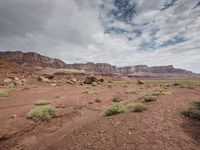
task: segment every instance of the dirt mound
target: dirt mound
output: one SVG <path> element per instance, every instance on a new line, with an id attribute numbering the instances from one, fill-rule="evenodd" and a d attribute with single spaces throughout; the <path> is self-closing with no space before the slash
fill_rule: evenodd
<path id="1" fill-rule="evenodd" d="M 1 82 L 6 78 L 15 76 L 26 77 L 29 75 L 33 74 L 33 72 L 22 67 L 16 64 L 4 61 L 5 60 L 0 60 L 0 80 Z"/>

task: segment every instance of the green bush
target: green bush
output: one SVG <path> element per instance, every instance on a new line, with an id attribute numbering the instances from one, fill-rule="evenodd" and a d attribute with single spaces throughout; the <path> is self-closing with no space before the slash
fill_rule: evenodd
<path id="1" fill-rule="evenodd" d="M 125 107 L 121 104 L 119 103 L 114 104 L 111 108 L 110 108 L 105 111 L 105 115 L 108 116 L 115 115 L 116 114 L 123 113 L 125 111 Z"/>
<path id="2" fill-rule="evenodd" d="M 132 109 L 133 112 L 142 112 L 147 109 L 146 108 L 142 103 L 131 103 L 130 105 L 129 103 L 127 107 L 131 109 Z"/>
<path id="3" fill-rule="evenodd" d="M 124 101 L 124 98 L 120 96 L 116 96 L 115 99 L 114 97 L 112 101 L 115 102 L 119 102 Z"/>
<path id="4" fill-rule="evenodd" d="M 35 121 L 46 121 L 56 116 L 57 111 L 58 110 L 53 107 L 54 106 L 49 105 L 45 105 L 47 106 L 42 106 L 35 108 L 32 110 L 27 114 L 27 118 L 31 119 Z"/>
<path id="5" fill-rule="evenodd" d="M 200 120 L 200 102 L 196 102 L 194 103 L 190 106 L 188 110 L 181 112 L 181 113 L 183 116 L 198 120 L 199 122 Z"/>
<path id="6" fill-rule="evenodd" d="M 154 96 L 148 96 L 148 95 L 144 97 L 144 101 L 147 102 L 149 102 L 156 101 L 156 97 Z"/>
<path id="7" fill-rule="evenodd" d="M 0 92 L 0 97 L 8 97 L 8 93 L 2 92 Z"/>
<path id="8" fill-rule="evenodd" d="M 39 99 L 41 100 L 37 100 L 35 104 L 36 105 L 46 105 L 50 104 L 50 102 L 44 99 Z"/>

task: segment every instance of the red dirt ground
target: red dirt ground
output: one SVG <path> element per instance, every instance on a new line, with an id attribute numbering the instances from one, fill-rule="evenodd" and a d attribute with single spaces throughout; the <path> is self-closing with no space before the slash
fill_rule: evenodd
<path id="1" fill-rule="evenodd" d="M 180 112 L 188 108 L 191 102 L 199 101 L 200 97 L 200 86 L 197 86 L 193 89 L 183 88 L 172 86 L 168 87 L 167 91 L 172 92 L 172 95 L 167 95 L 159 96 L 157 101 L 146 103 L 147 111 L 140 113 L 134 113 L 127 110 L 125 113 L 108 117 L 104 117 L 104 110 L 113 104 L 112 98 L 118 95 L 123 95 L 125 98 L 124 105 L 136 101 L 142 101 L 141 97 L 157 89 L 162 89 L 156 82 L 148 85 L 138 85 L 134 82 L 120 81 L 122 82 L 106 83 L 94 87 L 87 85 L 63 85 L 51 88 L 50 84 L 41 84 L 36 87 L 30 85 L 28 90 L 23 90 L 19 87 L 12 89 L 0 88 L 0 91 L 7 91 L 10 97 L 0 97 L 0 149 L 29 149 L 33 150 L 40 149 L 56 150 L 54 149 L 75 150 L 112 150 L 116 149 L 123 150 L 189 150 L 196 150 L 200 149 L 200 122 L 188 119 L 180 115 Z M 48 99 L 59 111 L 59 115 L 48 122 L 36 123 L 26 118 L 26 114 L 32 109 L 36 107 L 35 102 L 39 99 Z M 86 90 L 93 90 L 97 92 L 97 95 L 88 95 L 81 92 Z M 125 92 L 132 90 L 137 91 L 137 94 L 125 94 Z M 95 103 L 96 98 L 102 99 L 102 103 Z M 110 84 L 112 88 L 107 87 Z"/>

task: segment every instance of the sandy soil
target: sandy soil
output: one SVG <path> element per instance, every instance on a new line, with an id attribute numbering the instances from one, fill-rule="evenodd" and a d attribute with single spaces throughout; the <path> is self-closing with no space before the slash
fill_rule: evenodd
<path id="1" fill-rule="evenodd" d="M 167 91 L 172 92 L 172 95 L 167 95 L 159 96 L 157 101 L 146 103 L 147 111 L 140 113 L 134 113 L 127 110 L 125 113 L 108 117 L 104 117 L 104 110 L 113 104 L 112 98 L 118 95 L 123 95 L 125 98 L 124 105 L 136 101 L 142 101 L 141 97 L 157 89 L 161 89 L 160 85 L 156 83 L 152 83 L 147 85 L 138 85 L 134 82 L 121 81 L 112 83 L 104 83 L 95 87 L 87 85 L 63 85 L 51 88 L 50 84 L 41 84 L 37 86 L 29 86 L 29 90 L 24 90 L 20 87 L 13 89 L 0 88 L 0 91 L 7 91 L 10 97 L 0 97 L 0 149 L 29 149 L 33 150 L 38 149 L 51 149 L 80 150 L 84 149 L 112 150 L 116 149 L 131 150 L 179 150 L 196 150 L 200 149 L 200 122 L 188 119 L 180 115 L 180 112 L 188 108 L 191 102 L 199 101 L 200 97 L 200 87 L 198 86 L 193 89 L 183 88 L 172 86 L 168 87 Z M 48 122 L 37 123 L 26 118 L 26 114 L 32 109 L 36 107 L 35 102 L 39 99 L 46 99 L 59 110 L 59 115 Z M 89 95 L 81 93 L 86 90 L 94 90 L 98 95 Z M 96 98 L 102 99 L 101 103 L 95 103 Z M 136 91 L 137 94 L 126 94 L 130 91 Z M 108 87 L 110 84 L 112 88 Z"/>

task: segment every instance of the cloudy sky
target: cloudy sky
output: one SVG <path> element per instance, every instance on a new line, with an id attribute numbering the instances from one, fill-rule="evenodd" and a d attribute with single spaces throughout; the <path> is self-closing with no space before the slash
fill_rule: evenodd
<path id="1" fill-rule="evenodd" d="M 200 0 L 56 0 L 52 1 L 46 0 L 0 0 L 0 51 L 12 50 L 33 51 L 52 57 L 60 58 L 67 63 L 104 62 L 119 66 L 145 64 L 150 66 L 167 65 L 171 64 L 179 68 L 183 68 L 191 70 L 195 72 L 200 72 Z"/>

